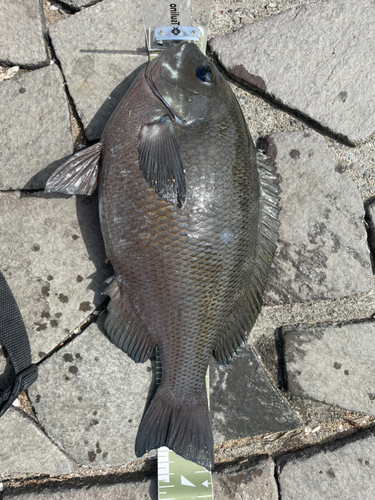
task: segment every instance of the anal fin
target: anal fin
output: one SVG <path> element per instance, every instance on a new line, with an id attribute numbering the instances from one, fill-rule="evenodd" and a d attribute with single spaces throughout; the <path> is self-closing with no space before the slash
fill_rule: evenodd
<path id="1" fill-rule="evenodd" d="M 117 347 L 129 355 L 134 361 L 143 363 L 149 359 L 153 354 L 156 344 L 151 334 L 141 325 L 137 321 L 128 311 L 121 296 L 121 292 L 117 280 L 113 279 L 109 284 L 103 294 L 109 295 L 111 300 L 107 308 L 108 312 L 104 325 L 109 340 Z"/>

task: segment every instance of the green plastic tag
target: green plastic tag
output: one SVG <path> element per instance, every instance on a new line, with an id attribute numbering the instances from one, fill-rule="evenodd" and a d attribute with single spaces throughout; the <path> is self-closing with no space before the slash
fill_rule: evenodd
<path id="1" fill-rule="evenodd" d="M 181 500 L 204 499 L 213 499 L 212 479 L 211 472 L 193 462 L 184 459 L 170 450 L 166 447 L 158 448 L 158 496 L 159 500 Z"/>

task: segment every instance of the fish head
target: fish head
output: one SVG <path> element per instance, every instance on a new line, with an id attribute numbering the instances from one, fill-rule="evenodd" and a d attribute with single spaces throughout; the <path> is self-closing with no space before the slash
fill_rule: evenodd
<path id="1" fill-rule="evenodd" d="M 153 92 L 160 98 L 173 114 L 177 120 L 183 124 L 189 124 L 197 120 L 214 118 L 222 111 L 222 106 L 219 105 L 228 89 L 225 81 L 215 66 L 199 49 L 194 43 L 182 42 L 161 53 L 155 60 L 150 63 L 146 73 L 146 78 Z"/>

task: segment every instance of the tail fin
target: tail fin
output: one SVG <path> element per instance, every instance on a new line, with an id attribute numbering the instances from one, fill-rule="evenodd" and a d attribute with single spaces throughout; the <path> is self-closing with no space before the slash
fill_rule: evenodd
<path id="1" fill-rule="evenodd" d="M 135 445 L 135 453 L 139 457 L 151 450 L 166 446 L 184 458 L 194 462 L 212 471 L 214 465 L 213 436 L 206 394 L 204 390 L 200 396 L 189 401 L 178 402 L 174 401 L 172 396 L 161 386 L 156 393 L 145 413 L 139 427 Z"/>

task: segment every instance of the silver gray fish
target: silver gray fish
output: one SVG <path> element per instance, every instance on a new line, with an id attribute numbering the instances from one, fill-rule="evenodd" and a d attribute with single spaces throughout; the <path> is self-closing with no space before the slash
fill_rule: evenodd
<path id="1" fill-rule="evenodd" d="M 243 346 L 260 310 L 262 297 L 276 246 L 278 223 L 278 198 L 272 169 L 255 149 L 239 105 L 229 86 L 215 67 L 194 44 L 183 42 L 165 51 L 139 74 L 111 117 L 98 144 L 78 153 L 56 171 L 47 183 L 46 190 L 88 195 L 95 189 L 99 171 L 100 220 L 107 256 L 116 272 L 105 293 L 111 297 L 104 327 L 110 340 L 137 362 L 143 362 L 151 357 L 158 345 L 162 364 L 162 380 L 140 423 L 135 448 L 137 456 L 164 445 L 186 458 L 212 469 L 214 464 L 213 439 L 205 386 L 205 374 L 212 354 L 220 364 L 228 364 Z"/>

